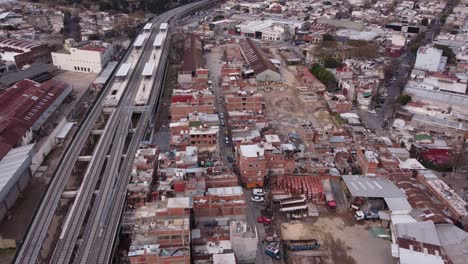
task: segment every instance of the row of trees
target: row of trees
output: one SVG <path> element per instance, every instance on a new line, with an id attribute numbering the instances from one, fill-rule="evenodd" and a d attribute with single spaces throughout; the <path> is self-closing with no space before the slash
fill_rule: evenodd
<path id="1" fill-rule="evenodd" d="M 317 63 L 314 63 L 309 69 L 312 74 L 326 86 L 327 90 L 332 92 L 337 90 L 337 82 L 332 72 L 331 72 Z"/>

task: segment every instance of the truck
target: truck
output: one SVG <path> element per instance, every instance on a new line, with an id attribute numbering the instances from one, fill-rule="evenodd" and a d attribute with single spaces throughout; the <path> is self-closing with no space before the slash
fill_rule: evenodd
<path id="1" fill-rule="evenodd" d="M 329 211 L 336 211 L 336 202 L 334 198 L 333 192 L 331 188 L 330 180 L 328 179 L 324 179 L 326 180 L 322 180 L 322 184 L 324 189 L 325 197 L 327 206 Z"/>
<path id="2" fill-rule="evenodd" d="M 352 203 L 351 204 L 351 208 L 355 210 L 360 210 L 361 206 L 364 204 L 365 200 L 364 198 L 360 197 L 356 197 Z"/>
<path id="3" fill-rule="evenodd" d="M 375 219 L 379 219 L 379 216 L 377 212 L 367 211 L 356 211 L 355 213 L 355 217 L 357 221 L 366 220 Z"/>
<path id="4" fill-rule="evenodd" d="M 320 248 L 320 243 L 315 239 L 311 239 L 309 240 L 288 240 L 286 244 L 288 250 L 293 251 L 312 250 Z"/>
<path id="5" fill-rule="evenodd" d="M 279 243 L 277 242 L 271 242 L 265 249 L 265 254 L 273 258 L 277 259 L 281 259 L 281 255 L 279 247 Z"/>

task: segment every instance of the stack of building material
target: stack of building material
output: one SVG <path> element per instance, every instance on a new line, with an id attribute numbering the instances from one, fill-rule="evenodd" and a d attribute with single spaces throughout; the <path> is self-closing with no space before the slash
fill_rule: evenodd
<path id="1" fill-rule="evenodd" d="M 304 194 L 308 200 L 318 203 L 324 202 L 324 192 L 323 187 L 321 181 L 328 177 L 318 176 L 276 176 L 272 177 L 271 192 L 274 194 L 286 194 L 297 195 Z"/>

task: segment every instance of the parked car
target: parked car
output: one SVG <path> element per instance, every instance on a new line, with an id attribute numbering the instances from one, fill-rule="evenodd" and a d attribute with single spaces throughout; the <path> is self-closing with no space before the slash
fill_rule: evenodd
<path id="1" fill-rule="evenodd" d="M 277 259 L 281 259 L 281 253 L 279 247 L 279 243 L 277 242 L 272 242 L 267 246 L 265 250 L 265 254 L 273 258 Z"/>
<path id="2" fill-rule="evenodd" d="M 261 216 L 257 218 L 257 222 L 260 223 L 266 223 L 268 224 L 272 222 L 273 221 L 269 218 L 265 216 Z"/>
<path id="3" fill-rule="evenodd" d="M 264 200 L 264 198 L 260 196 L 254 196 L 256 195 L 252 196 L 251 201 L 256 202 L 263 202 Z"/>
<path id="4" fill-rule="evenodd" d="M 263 196 L 265 195 L 265 191 L 264 193 L 263 189 L 259 189 L 257 188 L 252 190 L 254 196 Z"/>

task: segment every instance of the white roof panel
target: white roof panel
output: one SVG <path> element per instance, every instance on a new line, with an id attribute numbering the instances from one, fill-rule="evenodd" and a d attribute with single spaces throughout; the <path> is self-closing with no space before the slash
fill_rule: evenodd
<path id="1" fill-rule="evenodd" d="M 118 62 L 112 61 L 107 64 L 107 65 L 99 74 L 97 78 L 92 82 L 95 84 L 104 84 L 108 79 L 111 75 L 113 71 L 118 64 Z"/>
<path id="2" fill-rule="evenodd" d="M 241 155 L 244 157 L 252 158 L 260 156 L 261 157 L 265 156 L 264 155 L 264 148 L 259 146 L 255 144 L 256 145 L 241 145 L 240 148 Z"/>
<path id="3" fill-rule="evenodd" d="M 21 168 L 25 168 L 25 166 L 29 166 L 31 159 L 30 155 L 35 144 L 30 144 L 24 146 L 12 149 L 0 161 L 0 202 L 7 195 L 11 188 L 16 182 L 19 178 L 23 172 L 17 170 Z"/>
<path id="4" fill-rule="evenodd" d="M 143 68 L 142 76 L 151 76 L 153 73 L 155 64 L 153 63 L 147 62 L 145 65 L 144 70 Z"/>
<path id="5" fill-rule="evenodd" d="M 138 36 L 133 45 L 135 47 L 140 47 L 142 46 L 144 41 L 146 37 L 146 35 L 142 34 L 138 35 Z"/>
<path id="6" fill-rule="evenodd" d="M 150 30 L 153 24 L 151 23 L 147 23 L 144 27 L 143 29 L 146 30 Z"/>
<path id="7" fill-rule="evenodd" d="M 155 39 L 153 45 L 154 47 L 159 46 L 161 46 L 163 41 L 163 36 L 162 34 L 158 34 Z"/>
<path id="8" fill-rule="evenodd" d="M 71 129 L 75 123 L 76 122 L 68 122 L 64 124 L 64 125 L 57 134 L 56 137 L 58 139 L 64 139 L 68 134 Z"/>
<path id="9" fill-rule="evenodd" d="M 123 63 L 120 67 L 117 73 L 116 74 L 117 77 L 125 77 L 128 73 L 131 66 L 131 64 L 129 63 Z"/>
<path id="10" fill-rule="evenodd" d="M 208 192 L 210 195 L 223 196 L 227 196 L 242 195 L 243 193 L 242 187 L 238 186 L 235 186 L 231 187 L 226 187 L 212 188 L 208 188 Z"/>

